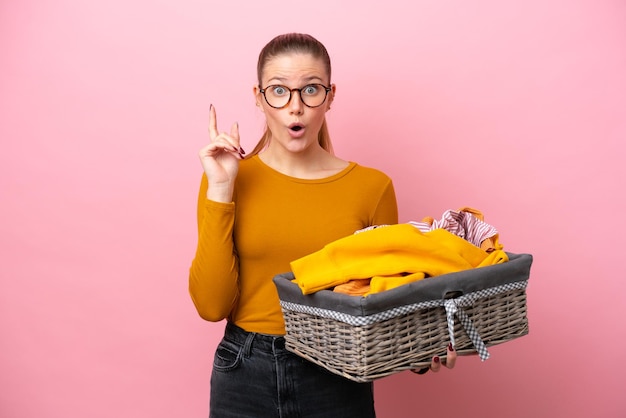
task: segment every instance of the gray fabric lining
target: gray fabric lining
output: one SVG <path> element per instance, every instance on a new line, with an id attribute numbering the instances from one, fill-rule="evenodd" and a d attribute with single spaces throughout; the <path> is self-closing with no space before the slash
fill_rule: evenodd
<path id="1" fill-rule="evenodd" d="M 532 255 L 507 253 L 510 261 L 500 264 L 479 268 L 428 278 L 404 285 L 390 290 L 365 297 L 351 296 L 334 292 L 330 290 L 324 290 L 308 295 L 303 295 L 299 287 L 293 282 L 294 276 L 291 272 L 277 275 L 273 279 L 278 291 L 280 299 L 287 302 L 340 312 L 354 316 L 367 316 L 386 311 L 395 307 L 434 300 L 442 300 L 451 292 L 456 297 L 485 289 L 528 280 L 532 261 Z"/>

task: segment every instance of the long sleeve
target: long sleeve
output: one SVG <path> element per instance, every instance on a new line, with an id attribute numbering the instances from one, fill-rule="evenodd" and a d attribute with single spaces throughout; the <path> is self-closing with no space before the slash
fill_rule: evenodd
<path id="1" fill-rule="evenodd" d="M 200 316 L 208 321 L 218 321 L 228 317 L 238 299 L 238 261 L 233 240 L 233 232 L 235 213 L 235 204 L 210 201 L 205 197 L 208 186 L 206 176 L 203 175 L 198 200 L 198 240 L 196 253 L 191 265 L 189 279 L 189 291 L 194 304 Z"/>

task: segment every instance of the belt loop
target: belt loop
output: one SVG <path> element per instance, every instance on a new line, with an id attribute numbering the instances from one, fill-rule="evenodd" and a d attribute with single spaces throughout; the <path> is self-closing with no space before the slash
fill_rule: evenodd
<path id="1" fill-rule="evenodd" d="M 243 353 L 246 358 L 250 357 L 252 347 L 252 343 L 257 333 L 249 332 L 246 338 L 243 349 Z"/>

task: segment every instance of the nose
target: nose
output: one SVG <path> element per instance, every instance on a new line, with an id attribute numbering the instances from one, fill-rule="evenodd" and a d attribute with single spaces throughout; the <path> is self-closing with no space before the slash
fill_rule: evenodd
<path id="1" fill-rule="evenodd" d="M 291 96 L 289 104 L 288 103 L 290 113 L 293 114 L 302 114 L 304 106 L 300 95 L 300 91 L 298 90 L 293 90 L 291 94 Z M 297 92 L 297 96 L 296 98 L 296 94 Z"/>

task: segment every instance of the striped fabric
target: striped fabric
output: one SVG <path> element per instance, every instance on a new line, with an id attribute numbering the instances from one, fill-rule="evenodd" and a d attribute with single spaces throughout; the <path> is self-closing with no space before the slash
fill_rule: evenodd
<path id="1" fill-rule="evenodd" d="M 478 218 L 468 211 L 462 211 L 448 210 L 442 214 L 441 220 L 435 220 L 431 223 L 425 222 L 409 221 L 408 223 L 419 229 L 422 232 L 427 232 L 436 229 L 444 229 L 466 240 L 479 247 L 484 240 L 491 238 L 498 234 L 496 228 L 491 225 L 486 223 Z"/>

